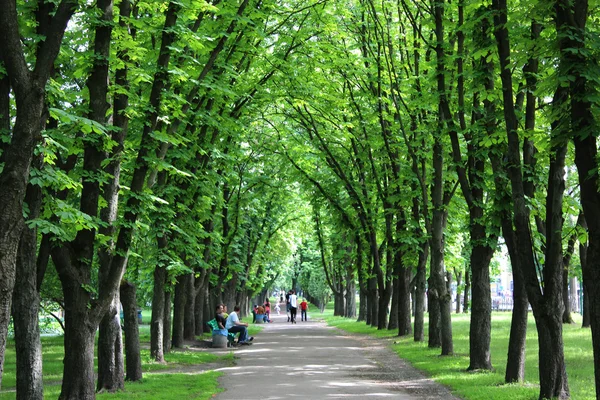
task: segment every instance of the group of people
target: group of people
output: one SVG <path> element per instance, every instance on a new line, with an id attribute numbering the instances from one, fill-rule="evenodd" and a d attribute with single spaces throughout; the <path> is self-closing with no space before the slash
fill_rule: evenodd
<path id="1" fill-rule="evenodd" d="M 270 315 L 271 305 L 269 299 L 267 298 L 264 304 L 260 306 L 255 304 L 252 311 L 253 315 L 253 324 L 258 319 L 262 319 L 264 323 L 271 323 Z"/>
<path id="2" fill-rule="evenodd" d="M 233 312 L 229 314 L 226 313 L 226 305 L 220 303 L 216 308 L 216 321 L 220 329 L 224 329 L 231 333 L 239 333 L 238 344 L 241 345 L 250 345 L 254 338 L 253 336 L 248 337 L 248 331 L 247 333 L 248 324 L 240 321 L 239 317 L 240 307 L 236 305 Z"/>
<path id="3" fill-rule="evenodd" d="M 290 290 L 286 295 L 286 310 L 288 318 L 288 322 L 295 324 L 296 320 L 298 305 L 298 299 L 296 294 L 294 290 Z M 305 299 L 302 299 L 302 302 L 299 304 L 301 312 L 301 321 L 307 321 L 307 316 L 308 304 Z"/>
<path id="4" fill-rule="evenodd" d="M 254 337 L 248 335 L 248 323 L 242 323 L 239 317 L 240 306 L 236 305 L 233 312 L 227 314 L 227 306 L 223 304 L 219 304 L 216 308 L 216 314 L 215 319 L 219 328 L 227 331 L 227 333 L 239 334 L 238 345 L 251 345 Z M 290 290 L 285 297 L 288 322 L 295 324 L 298 306 L 300 308 L 301 314 L 301 321 L 307 321 L 307 316 L 308 304 L 304 298 L 298 305 L 298 299 L 294 290 Z M 264 322 L 272 322 L 270 318 L 270 313 L 271 305 L 268 297 L 262 306 L 254 305 L 253 310 L 253 323 L 258 318 L 263 318 Z M 275 309 L 279 316 L 280 307 L 277 303 Z M 283 295 L 279 300 L 283 301 Z"/>

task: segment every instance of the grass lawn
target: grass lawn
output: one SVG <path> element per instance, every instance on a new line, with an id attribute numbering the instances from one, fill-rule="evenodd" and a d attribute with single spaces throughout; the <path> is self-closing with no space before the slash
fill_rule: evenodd
<path id="1" fill-rule="evenodd" d="M 530 312 L 526 349 L 526 383 L 505 385 L 504 381 L 510 329 L 511 314 L 499 312 L 492 314 L 492 329 L 491 360 L 496 371 L 489 373 L 472 373 L 466 372 L 469 362 L 469 330 L 470 314 L 452 314 L 453 337 L 455 356 L 440 357 L 440 349 L 428 349 L 426 337 L 424 342 L 417 343 L 410 337 L 399 338 L 395 332 L 386 330 L 378 331 L 362 322 L 358 323 L 353 319 L 334 317 L 330 308 L 322 315 L 328 324 L 349 332 L 367 334 L 383 338 L 394 339 L 391 347 L 401 358 L 406 360 L 435 380 L 451 388 L 456 395 L 467 400 L 538 400 L 539 390 L 537 333 L 533 317 Z M 574 314 L 577 323 L 572 325 L 563 325 L 564 347 L 571 398 L 578 400 L 595 400 L 593 361 L 590 329 L 580 329 L 581 320 Z M 428 323 L 425 316 L 425 334 L 427 335 Z"/>
<path id="2" fill-rule="evenodd" d="M 142 382 L 126 382 L 125 391 L 118 393 L 106 393 L 98 394 L 98 399 L 154 399 L 158 400 L 181 399 L 209 399 L 215 394 L 222 391 L 218 386 L 217 378 L 222 374 L 213 371 L 193 373 L 170 373 L 169 370 L 217 361 L 232 362 L 234 358 L 232 351 L 225 355 L 217 355 L 209 352 L 193 351 L 171 351 L 165 355 L 166 364 L 155 363 L 151 358 L 148 350 L 142 350 L 142 365 L 144 373 Z M 63 368 L 63 336 L 42 337 L 43 355 L 43 366 L 44 396 L 49 399 L 58 398 L 60 393 Z M 15 399 L 16 373 L 16 359 L 14 341 L 10 340 L 7 345 L 0 399 Z M 143 346 L 148 347 L 150 334 L 148 325 L 140 325 L 140 340 Z M 258 332 L 260 328 L 250 331 Z"/>

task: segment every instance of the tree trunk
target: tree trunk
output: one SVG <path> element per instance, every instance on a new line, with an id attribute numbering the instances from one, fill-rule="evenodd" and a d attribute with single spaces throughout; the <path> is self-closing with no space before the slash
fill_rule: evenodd
<path id="1" fill-rule="evenodd" d="M 358 315 L 357 322 L 364 321 L 368 324 L 367 318 L 368 314 L 367 307 L 367 286 L 364 269 L 363 260 L 363 254 L 361 237 L 358 233 L 355 240 L 357 244 L 356 256 L 357 272 L 359 284 L 359 311 Z"/>
<path id="2" fill-rule="evenodd" d="M 186 298 L 185 285 L 186 287 L 184 276 L 179 276 L 175 288 L 175 294 L 173 316 L 172 341 L 172 347 L 177 348 L 183 348 L 184 344 L 184 318 Z"/>
<path id="3" fill-rule="evenodd" d="M 378 325 L 378 306 L 379 304 L 377 294 L 378 296 L 377 285 L 377 280 L 374 276 L 368 279 L 368 314 L 367 321 L 370 326 L 377 327 Z"/>
<path id="4" fill-rule="evenodd" d="M 415 278 L 415 300 L 414 333 L 414 340 L 419 342 L 424 341 L 424 318 L 426 294 L 426 272 L 429 249 L 427 242 L 424 242 L 421 246 L 422 251 L 419 252 L 419 255 L 417 267 L 417 274 Z"/>
<path id="5" fill-rule="evenodd" d="M 184 340 L 195 340 L 195 299 L 196 297 L 195 292 L 194 277 L 194 273 L 189 273 L 184 278 L 185 283 L 186 299 L 184 314 Z"/>
<path id="6" fill-rule="evenodd" d="M 470 361 L 468 371 L 481 370 L 492 370 L 490 347 L 491 339 L 491 297 L 489 267 L 493 253 L 493 248 L 487 246 L 474 244 L 472 250 L 470 263 L 472 267 L 472 298 L 469 347 L 470 351 L 469 355 Z M 480 243 L 485 236 L 485 228 L 482 226 L 478 226 L 482 231 L 470 233 L 473 243 Z M 475 226 L 473 230 L 478 229 Z"/>
<path id="7" fill-rule="evenodd" d="M 205 297 L 204 294 L 204 287 L 201 287 L 197 292 L 195 298 L 194 321 L 195 327 L 194 331 L 196 336 L 202 335 L 204 331 L 203 321 L 204 319 L 204 313 L 203 313 Z"/>
<path id="8" fill-rule="evenodd" d="M 42 351 L 39 326 L 39 311 L 40 297 L 37 288 L 35 255 L 36 249 L 36 233 L 27 227 L 23 230 L 17 258 L 16 285 L 19 289 L 13 292 L 13 316 L 17 366 L 16 372 L 17 376 L 17 400 L 43 400 L 42 363 Z"/>
<path id="9" fill-rule="evenodd" d="M 37 60 L 29 59 L 35 66 L 35 75 L 29 70 L 23 50 L 22 39 L 19 35 L 19 16 L 16 8 L 17 2 L 4 3 L 0 19 L 0 51 L 6 74 L 9 78 L 17 106 L 15 122 L 10 137 L 10 143 L 4 147 L 2 156 L 3 166 L 0 176 L 0 235 L 0 387 L 1 387 L 7 335 L 11 312 L 11 306 L 16 275 L 17 253 L 23 227 L 23 204 L 34 150 L 41 137 L 46 83 L 51 73 L 68 22 L 77 6 L 76 1 L 66 1 L 61 4 L 61 12 L 50 15 L 56 9 L 48 6 L 47 15 L 40 15 L 40 18 L 47 18 L 52 21 L 44 32 L 38 30 L 38 34 L 45 37 L 45 41 L 40 42 L 36 53 L 45 55 Z M 40 10 L 40 14 L 44 14 L 44 10 Z"/>
<path id="10" fill-rule="evenodd" d="M 432 282 L 431 276 L 428 280 L 428 288 L 427 295 L 429 316 L 428 348 L 434 348 L 441 347 L 441 325 L 440 304 L 437 289 Z"/>
<path id="11" fill-rule="evenodd" d="M 163 340 L 163 349 L 164 353 L 169 353 L 172 347 L 173 347 L 171 337 L 172 315 L 172 293 L 170 290 L 166 290 L 164 297 L 165 299 L 164 303 L 163 324 L 164 329 Z"/>
<path id="12" fill-rule="evenodd" d="M 463 313 L 468 313 L 470 309 L 470 304 L 471 282 L 471 275 L 470 266 L 466 269 L 465 274 L 465 284 L 463 302 Z"/>
<path id="13" fill-rule="evenodd" d="M 345 318 L 355 318 L 357 314 L 356 311 L 356 284 L 354 280 L 354 276 L 352 270 L 348 269 L 347 273 L 345 294 L 346 298 L 345 305 L 346 303 L 345 314 Z"/>
<path id="14" fill-rule="evenodd" d="M 567 268 L 563 268 L 563 288 L 562 295 L 563 305 L 564 309 L 562 319 L 563 323 L 570 324 L 574 323 L 573 319 L 571 315 L 571 304 L 569 296 L 569 272 Z"/>
<path id="15" fill-rule="evenodd" d="M 345 297 L 343 291 L 342 286 L 336 283 L 335 283 L 338 289 L 335 293 L 334 296 L 334 315 L 337 316 L 342 316 L 342 318 L 345 314 Z"/>
<path id="16" fill-rule="evenodd" d="M 85 289 L 71 281 L 63 282 L 63 292 L 65 296 L 65 325 L 64 346 L 65 352 L 63 377 L 62 386 L 59 400 L 95 400 L 94 373 L 94 344 L 97 325 L 90 322 L 87 307 L 90 301 L 90 295 Z M 72 283 L 72 287 L 67 286 Z"/>
<path id="17" fill-rule="evenodd" d="M 123 308 L 125 341 L 126 367 L 126 375 L 125 379 L 128 381 L 140 381 L 142 378 L 142 370 L 139 335 L 139 328 L 137 318 L 137 308 L 136 287 L 127 281 L 123 281 L 120 287 L 120 297 Z"/>
<path id="18" fill-rule="evenodd" d="M 410 285 L 411 281 L 410 270 L 403 265 L 398 282 L 399 286 L 398 307 L 398 336 L 404 336 L 412 334 L 411 313 L 411 295 Z"/>
<path id="19" fill-rule="evenodd" d="M 539 361 L 540 383 L 540 392 L 539 399 L 566 399 L 570 398 L 567 382 L 567 377 L 564 360 L 562 332 L 562 315 L 555 315 L 549 314 L 536 317 L 536 325 L 539 337 Z"/>
<path id="20" fill-rule="evenodd" d="M 105 391 L 112 392 L 124 389 L 124 367 L 122 334 L 119 315 L 119 308 L 120 302 L 118 292 L 108 311 L 102 320 L 99 326 L 98 351 L 98 377 L 97 392 Z"/>
<path id="21" fill-rule="evenodd" d="M 455 313 L 458 314 L 461 312 L 461 296 L 462 292 L 460 290 L 460 286 L 462 283 L 462 271 L 459 271 L 456 275 L 456 286 L 457 284 L 456 302 Z"/>
<path id="22" fill-rule="evenodd" d="M 161 363 L 164 362 L 164 356 L 165 350 L 163 346 L 165 332 L 170 328 L 164 325 L 165 301 L 165 292 L 166 270 L 165 266 L 157 265 L 154 271 L 153 302 L 152 300 L 151 330 L 150 351 L 151 357 L 156 361 Z"/>
<path id="23" fill-rule="evenodd" d="M 588 291 L 587 285 L 590 285 L 584 275 L 581 286 L 581 294 L 583 297 L 582 311 L 581 309 L 582 317 L 582 328 L 590 328 L 591 324 L 590 317 L 590 309 Z M 587 255 L 588 245 L 587 243 L 583 244 L 580 243 L 579 249 L 580 257 L 580 262 L 582 267 L 582 271 L 585 271 L 587 267 Z"/>
<path id="24" fill-rule="evenodd" d="M 517 267 L 513 267 L 513 309 L 512 314 L 508 353 L 505 377 L 505 382 L 510 383 L 523 382 L 525 378 L 525 357 L 528 311 L 529 304 L 527 298 L 525 285 L 522 277 L 517 278 L 515 271 Z"/>
<path id="25" fill-rule="evenodd" d="M 19 289 L 13 292 L 13 316 L 17 366 L 17 400 L 43 400 L 42 364 L 42 351 L 39 326 L 39 313 L 40 297 L 38 288 L 42 283 L 38 281 L 38 269 L 45 269 L 46 259 L 41 261 L 45 265 L 37 267 L 40 260 L 36 264 L 37 231 L 24 226 L 22 233 L 17 255 L 17 265 L 15 286 Z M 28 185 L 26 199 L 30 211 L 29 218 L 38 218 L 42 199 L 40 186 Z M 43 273 L 39 278 L 42 279 Z"/>

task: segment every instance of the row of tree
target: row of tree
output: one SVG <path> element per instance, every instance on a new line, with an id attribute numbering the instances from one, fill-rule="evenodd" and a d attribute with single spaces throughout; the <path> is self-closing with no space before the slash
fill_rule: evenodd
<path id="1" fill-rule="evenodd" d="M 450 279 L 454 267 L 446 262 L 465 256 L 467 284 L 471 287 L 470 370 L 491 370 L 490 345 L 491 321 L 490 263 L 501 242 L 508 250 L 514 278 L 514 306 L 505 382 L 523 381 L 527 308 L 532 307 L 539 338 L 540 399 L 570 398 L 563 353 L 562 322 L 570 320 L 566 299 L 570 265 L 580 262 L 593 339 L 597 395 L 600 399 L 600 333 L 598 323 L 598 292 L 593 283 L 598 277 L 598 213 L 600 209 L 597 148 L 597 48 L 596 9 L 584 1 L 518 2 L 422 2 L 361 0 L 333 2 L 321 14 L 318 37 L 306 44 L 303 52 L 293 55 L 285 75 L 277 76 L 277 102 L 269 108 L 265 130 L 281 143 L 279 152 L 292 164 L 313 206 L 313 221 L 322 251 L 322 261 L 339 316 L 348 314 L 343 295 L 353 292 L 349 286 L 357 280 L 361 299 L 358 318 L 380 329 L 391 327 L 403 336 L 413 332 L 416 340 L 423 340 L 424 292 L 429 300 L 429 346 L 441 348 L 441 355 L 453 354 Z M 469 233 L 459 254 L 448 254 L 447 248 L 462 238 L 461 232 Z M 411 328 L 411 310 L 415 316 Z"/>
<path id="2" fill-rule="evenodd" d="M 90 399 L 97 390 L 121 389 L 123 376 L 117 309 L 120 300 L 130 322 L 139 295 L 152 303 L 151 354 L 160 362 L 171 344 L 178 346 L 203 330 L 202 323 L 216 302 L 245 305 L 277 279 L 292 242 L 284 233 L 293 228 L 313 235 L 296 252 L 288 268 L 312 301 L 325 302 L 331 291 L 337 315 L 354 316 L 356 287 L 360 295 L 359 320 L 424 341 L 424 301 L 429 300 L 429 344 L 449 356 L 453 351 L 449 273 L 466 265 L 465 281 L 471 288 L 470 370 L 492 369 L 490 354 L 491 314 L 490 263 L 501 239 L 508 249 L 514 276 L 515 297 L 506 381 L 523 380 L 527 308 L 531 303 L 540 341 L 540 398 L 569 398 L 562 346 L 562 330 L 568 267 L 579 255 L 594 341 L 596 383 L 600 382 L 600 294 L 591 282 L 598 278 L 599 212 L 595 101 L 597 31 L 585 0 L 526 3 L 465 3 L 352 0 L 304 3 L 250 0 L 222 1 L 99 0 L 90 6 L 73 0 L 28 2 L 7 0 L 0 17 L 0 75 L 0 188 L 0 362 L 2 366 L 11 309 L 14 316 L 19 375 L 18 398 L 42 398 L 38 320 L 40 296 L 56 298 L 65 308 L 65 371 L 61 399 Z M 126 322 L 126 350 L 138 354 L 135 324 Z M 96 330 L 100 328 L 98 385 L 94 389 L 93 348 Z M 128 377 L 136 380 L 135 356 L 128 356 Z"/>
<path id="3" fill-rule="evenodd" d="M 227 1 L 100 0 L 92 3 L 71 0 L 27 2 L 10 0 L 2 3 L 0 36 L 5 39 L 0 47 L 0 206 L 0 380 L 11 311 L 17 350 L 17 399 L 43 399 L 41 348 L 38 320 L 40 300 L 57 302 L 64 310 L 65 352 L 61 399 L 95 399 L 95 391 L 123 389 L 123 379 L 141 379 L 139 344 L 135 315 L 139 302 L 152 303 L 151 357 L 164 362 L 164 353 L 203 332 L 203 323 L 212 318 L 215 303 L 245 306 L 277 277 L 293 243 L 287 234 L 302 213 L 286 196 L 298 190 L 288 185 L 284 168 L 266 157 L 261 148 L 267 145 L 255 131 L 255 120 L 267 96 L 268 82 L 307 38 L 303 26 L 312 20 L 311 8 L 289 3 L 281 10 L 276 2 L 257 0 Z M 125 315 L 127 364 L 124 372 L 122 341 L 118 309 L 121 301 Z M 98 330 L 98 380 L 94 378 L 94 342 Z"/>

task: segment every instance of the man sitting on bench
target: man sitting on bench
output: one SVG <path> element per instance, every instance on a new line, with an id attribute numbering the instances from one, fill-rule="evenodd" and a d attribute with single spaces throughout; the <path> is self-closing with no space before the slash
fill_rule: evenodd
<path id="1" fill-rule="evenodd" d="M 215 319 L 218 325 L 219 330 L 220 329 L 226 329 L 225 327 L 226 323 L 226 319 L 223 315 L 223 313 L 224 309 L 222 305 L 218 305 L 216 308 L 216 314 Z"/>
<path id="2" fill-rule="evenodd" d="M 231 333 L 240 333 L 238 340 L 238 344 L 245 345 L 250 345 L 250 343 L 254 338 L 252 337 L 248 338 L 247 330 L 248 324 L 240 322 L 238 315 L 240 311 L 240 306 L 236 305 L 233 312 L 229 315 L 226 321 L 225 328 Z"/>

